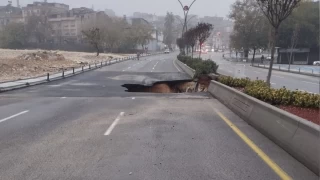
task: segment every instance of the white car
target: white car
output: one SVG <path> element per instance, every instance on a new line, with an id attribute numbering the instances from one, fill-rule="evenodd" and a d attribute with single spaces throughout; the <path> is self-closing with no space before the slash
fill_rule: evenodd
<path id="1" fill-rule="evenodd" d="M 313 65 L 320 66 L 320 61 L 315 61 L 314 60 Z"/>
<path id="2" fill-rule="evenodd" d="M 169 54 L 170 52 L 169 48 L 168 50 L 167 48 L 164 52 L 165 54 Z"/>

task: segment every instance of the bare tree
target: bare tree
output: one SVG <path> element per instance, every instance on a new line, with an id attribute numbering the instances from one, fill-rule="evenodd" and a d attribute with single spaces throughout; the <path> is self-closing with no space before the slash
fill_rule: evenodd
<path id="1" fill-rule="evenodd" d="M 201 57 L 201 52 L 203 43 L 209 38 L 213 29 L 213 25 L 209 23 L 198 23 L 198 24 L 195 28 L 195 30 L 198 42 L 199 42 L 200 49 L 199 58 Z"/>
<path id="2" fill-rule="evenodd" d="M 291 66 L 292 63 L 293 49 L 296 48 L 299 38 L 299 31 L 300 29 L 299 24 L 296 24 L 294 28 L 293 35 L 291 38 L 291 47 L 289 59 L 289 71 Z"/>
<path id="3" fill-rule="evenodd" d="M 47 37 L 48 39 L 52 33 L 51 34 L 52 28 L 50 24 L 49 24 L 47 15 L 39 16 L 33 15 L 27 18 L 27 22 L 25 26 L 25 28 L 30 38 L 35 38 L 39 44 L 47 41 Z"/>
<path id="4" fill-rule="evenodd" d="M 102 37 L 100 31 L 100 29 L 98 28 L 90 28 L 92 29 L 84 30 L 82 32 L 83 34 L 90 44 L 96 49 L 97 55 L 98 57 L 99 55 L 102 44 Z"/>
<path id="5" fill-rule="evenodd" d="M 301 0 L 257 0 L 258 3 L 261 9 L 264 14 L 268 19 L 270 23 L 273 28 L 272 30 L 271 49 L 271 58 L 268 75 L 267 78 L 267 84 L 271 85 L 270 84 L 271 77 L 274 60 L 275 48 L 277 42 L 278 36 L 278 31 L 281 24 L 292 12 L 298 5 L 299 4 Z"/>

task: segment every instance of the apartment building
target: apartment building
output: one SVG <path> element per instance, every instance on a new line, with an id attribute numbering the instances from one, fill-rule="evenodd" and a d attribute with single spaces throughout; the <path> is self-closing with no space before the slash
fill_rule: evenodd
<path id="1" fill-rule="evenodd" d="M 0 6 L 0 30 L 4 28 L 3 27 L 10 23 L 16 23 L 23 22 L 22 14 L 22 10 L 20 8 L 14 7 L 10 4 L 6 5 L 8 6 Z"/>
<path id="2" fill-rule="evenodd" d="M 60 15 L 65 14 L 69 11 L 69 6 L 65 4 L 57 3 L 49 3 L 45 1 L 46 2 L 34 2 L 33 4 L 29 4 L 25 7 L 22 8 L 22 13 L 24 21 L 25 22 L 27 22 L 27 18 L 31 16 L 45 16 L 51 18 L 59 17 Z"/>
<path id="3" fill-rule="evenodd" d="M 50 25 L 51 23 L 52 31 L 52 36 L 54 40 L 54 42 L 59 43 L 72 43 L 81 42 L 83 38 L 82 31 L 88 25 L 96 22 L 98 18 L 102 16 L 106 16 L 104 12 L 96 12 L 90 9 L 86 8 L 76 8 L 68 11 L 68 13 L 63 15 L 56 18 L 50 18 L 49 21 Z"/>

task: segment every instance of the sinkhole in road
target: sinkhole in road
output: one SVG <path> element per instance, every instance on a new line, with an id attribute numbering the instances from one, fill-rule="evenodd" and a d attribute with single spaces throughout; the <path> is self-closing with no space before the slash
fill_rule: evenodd
<path id="1" fill-rule="evenodd" d="M 205 76 L 205 77 L 201 77 L 197 80 L 199 81 L 187 80 L 183 80 L 163 81 L 159 81 L 154 83 L 153 85 L 147 86 L 139 84 L 125 84 L 121 86 L 127 88 L 126 92 L 135 92 L 156 93 L 194 93 L 197 85 L 197 82 L 199 82 L 197 89 L 198 89 L 197 92 L 207 92 L 208 87 L 212 78 Z"/>

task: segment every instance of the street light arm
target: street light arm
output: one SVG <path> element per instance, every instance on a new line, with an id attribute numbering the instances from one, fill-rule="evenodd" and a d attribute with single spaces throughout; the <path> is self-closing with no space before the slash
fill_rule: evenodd
<path id="1" fill-rule="evenodd" d="M 195 2 L 197 0 L 194 0 L 189 7 L 189 10 Z"/>
<path id="2" fill-rule="evenodd" d="M 183 10 L 184 7 L 180 0 L 178 0 Z"/>
<path id="3" fill-rule="evenodd" d="M 194 15 L 188 19 L 187 22 L 188 22 L 192 19 L 198 16 L 196 15 Z"/>

